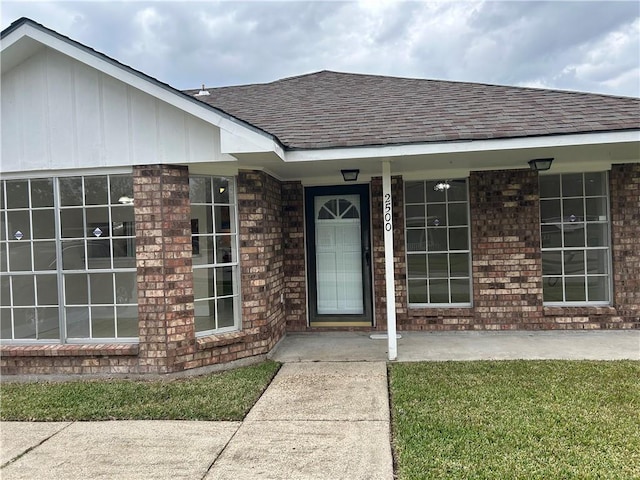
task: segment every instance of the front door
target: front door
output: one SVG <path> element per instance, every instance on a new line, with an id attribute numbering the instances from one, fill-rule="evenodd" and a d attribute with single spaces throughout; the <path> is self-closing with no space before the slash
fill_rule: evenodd
<path id="1" fill-rule="evenodd" d="M 309 306 L 311 326 L 372 326 L 371 303 L 371 268 L 369 210 L 369 194 L 367 185 L 332 187 L 314 187 L 306 189 L 306 212 L 309 296 Z"/>

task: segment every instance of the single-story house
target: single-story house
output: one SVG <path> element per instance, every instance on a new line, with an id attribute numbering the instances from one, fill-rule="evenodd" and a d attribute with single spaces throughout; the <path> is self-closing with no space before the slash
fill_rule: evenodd
<path id="1" fill-rule="evenodd" d="M 121 373 L 167 373 L 264 356 L 289 332 L 343 330 L 389 333 L 389 355 L 393 358 L 397 330 L 640 329 L 640 99 L 587 93 L 322 71 L 262 84 L 180 91 L 24 17 L 1 33 L 1 83 L 0 278 L 2 374 Z"/>

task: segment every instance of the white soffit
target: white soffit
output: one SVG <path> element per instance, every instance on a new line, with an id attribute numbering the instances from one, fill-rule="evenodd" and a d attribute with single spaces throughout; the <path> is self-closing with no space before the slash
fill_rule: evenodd
<path id="1" fill-rule="evenodd" d="M 156 98 L 220 128 L 223 147 L 222 153 L 230 154 L 234 152 L 224 148 L 225 144 L 238 149 L 238 151 L 256 153 L 273 152 L 281 158 L 284 158 L 284 151 L 275 138 L 268 134 L 251 127 L 238 120 L 226 116 L 199 101 L 189 98 L 177 91 L 172 91 L 171 87 L 160 85 L 160 82 L 121 64 L 70 39 L 62 38 L 31 23 L 25 23 L 6 35 L 1 41 L 2 65 L 3 69 L 9 69 L 36 52 L 43 45 L 77 60 L 105 74 L 113 77 Z"/>

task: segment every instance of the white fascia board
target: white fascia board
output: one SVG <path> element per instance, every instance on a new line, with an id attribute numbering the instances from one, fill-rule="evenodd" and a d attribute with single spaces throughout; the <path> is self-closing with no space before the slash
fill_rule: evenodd
<path id="1" fill-rule="evenodd" d="M 24 36 L 31 38 L 55 50 L 146 93 L 164 102 L 220 128 L 221 132 L 231 132 L 237 139 L 235 144 L 253 152 L 274 152 L 283 159 L 283 150 L 273 137 L 265 133 L 246 127 L 239 122 L 218 113 L 206 105 L 194 100 L 193 101 L 171 91 L 168 86 L 163 87 L 143 78 L 143 74 L 136 74 L 119 65 L 109 62 L 106 56 L 97 52 L 91 52 L 77 46 L 64 39 L 58 38 L 31 25 L 25 24 L 3 39 L 0 52 L 4 50 Z M 221 153 L 235 153 L 229 150 Z"/>
<path id="2" fill-rule="evenodd" d="M 265 148 L 265 145 L 261 144 L 257 144 L 253 142 L 253 138 L 249 139 L 241 132 L 237 133 L 229 130 L 221 129 L 220 132 L 220 146 L 222 154 L 230 154 L 230 155 L 246 153 L 257 153 L 274 152 L 280 158 L 284 160 L 285 158 L 285 153 L 283 148 L 273 140 L 271 142 L 270 148 Z"/>
<path id="3" fill-rule="evenodd" d="M 385 158 L 402 157 L 418 155 L 457 153 L 466 153 L 488 151 L 511 150 L 571 146 L 621 143 L 640 142 L 640 130 L 615 132 L 575 134 L 488 140 L 480 140 L 453 142 L 361 147 L 286 151 L 285 162 L 296 162 L 374 158 Z"/>

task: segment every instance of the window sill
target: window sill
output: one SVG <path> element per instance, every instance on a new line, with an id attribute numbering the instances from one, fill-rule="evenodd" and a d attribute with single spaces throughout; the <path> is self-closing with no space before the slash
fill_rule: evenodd
<path id="1" fill-rule="evenodd" d="M 575 315 L 579 316 L 590 315 L 617 315 L 617 311 L 614 307 L 605 305 L 595 306 L 590 306 L 586 305 L 582 306 L 557 306 L 543 306 L 543 316 L 571 316 Z"/>
<path id="2" fill-rule="evenodd" d="M 0 355 L 8 357 L 56 357 L 79 356 L 134 356 L 138 354 L 139 347 L 138 344 L 84 344 L 80 345 L 76 344 L 52 344 L 47 345 L 2 345 L 0 348 Z"/>
<path id="3" fill-rule="evenodd" d="M 444 307 L 413 307 L 409 304 L 408 313 L 409 317 L 474 317 L 474 311 L 472 306 L 456 306 L 455 305 Z"/>
<path id="4" fill-rule="evenodd" d="M 214 334 L 197 338 L 196 342 L 198 350 L 204 350 L 212 348 L 221 347 L 242 343 L 246 341 L 247 336 L 259 334 L 260 329 L 257 327 L 252 329 L 235 331 L 226 333 Z"/>

